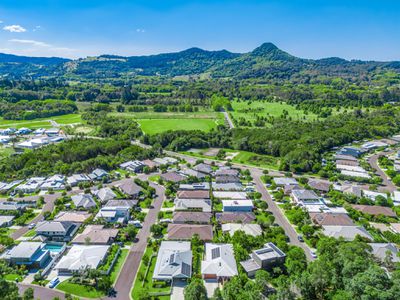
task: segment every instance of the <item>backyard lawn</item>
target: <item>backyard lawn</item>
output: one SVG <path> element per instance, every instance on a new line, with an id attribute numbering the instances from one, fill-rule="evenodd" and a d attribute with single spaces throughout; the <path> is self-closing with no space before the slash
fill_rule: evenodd
<path id="1" fill-rule="evenodd" d="M 14 281 L 18 280 L 18 282 L 22 281 L 23 279 L 23 277 L 21 275 L 17 274 L 6 274 L 5 276 L 4 274 L 4 279 L 10 281 Z"/>
<path id="2" fill-rule="evenodd" d="M 57 285 L 57 289 L 67 293 L 81 297 L 90 298 L 99 298 L 105 295 L 102 291 L 97 290 L 93 287 L 77 284 L 69 282 L 69 280 L 66 280 Z"/>
<path id="3" fill-rule="evenodd" d="M 170 299 L 169 293 L 171 289 L 169 285 L 161 287 L 157 287 L 153 286 L 153 282 L 152 278 L 156 262 L 157 256 L 150 258 L 153 251 L 151 247 L 148 247 L 145 252 L 144 256 L 145 254 L 149 258 L 151 263 L 147 271 L 147 266 L 143 264 L 143 259 L 136 277 L 132 291 L 132 298 L 135 300 L 139 299 L 139 295 L 144 291 L 147 291 L 150 295 L 150 297 L 152 293 L 165 293 L 169 295 L 164 296 L 157 296 L 157 299 L 164 300 Z"/>

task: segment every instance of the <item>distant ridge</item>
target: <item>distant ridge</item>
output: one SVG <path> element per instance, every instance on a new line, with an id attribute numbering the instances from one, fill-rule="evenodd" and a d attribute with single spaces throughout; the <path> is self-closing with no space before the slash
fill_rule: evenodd
<path id="1" fill-rule="evenodd" d="M 98 79 L 116 78 L 127 75 L 132 76 L 136 75 L 151 76 L 174 76 L 207 74 L 212 77 L 219 78 L 259 78 L 281 80 L 289 79 L 294 76 L 301 77 L 307 76 L 312 77 L 321 75 L 345 77 L 349 78 L 361 76 L 372 70 L 383 69 L 389 69 L 396 72 L 400 71 L 400 62 L 349 61 L 341 58 L 334 57 L 315 60 L 296 57 L 280 49 L 272 43 L 264 43 L 249 53 L 233 53 L 227 50 L 211 51 L 205 50 L 195 47 L 178 52 L 152 55 L 135 56 L 103 55 L 72 60 L 55 57 L 30 57 L 5 54 L 0 54 L 0 76 L 14 78 L 28 77 L 32 78 L 49 77 L 55 76 L 60 77 L 64 76 L 77 78 Z"/>

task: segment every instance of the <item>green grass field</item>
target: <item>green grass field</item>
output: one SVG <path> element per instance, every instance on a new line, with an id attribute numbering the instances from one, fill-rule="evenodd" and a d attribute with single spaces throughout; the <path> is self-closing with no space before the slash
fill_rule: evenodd
<path id="1" fill-rule="evenodd" d="M 102 291 L 97 290 L 93 287 L 91 287 L 73 283 L 69 282 L 69 280 L 66 280 L 57 285 L 56 289 L 57 289 L 66 293 L 67 293 L 81 297 L 88 298 L 99 298 L 105 295 Z"/>
<path id="2" fill-rule="evenodd" d="M 311 113 L 306 115 L 305 112 L 301 110 L 297 110 L 294 106 L 284 103 L 275 102 L 253 101 L 239 101 L 232 101 L 232 106 L 234 110 L 230 113 L 237 121 L 240 117 L 252 122 L 256 119 L 256 115 L 265 117 L 268 116 L 276 117 L 280 117 L 284 111 L 288 111 L 288 116 L 294 119 L 303 120 L 313 120 L 318 119 L 316 115 Z"/>
<path id="3" fill-rule="evenodd" d="M 110 276 L 111 282 L 113 282 L 114 283 L 118 277 L 120 271 L 124 263 L 129 251 L 128 249 L 122 249 L 120 254 L 109 276 Z"/>
<path id="4" fill-rule="evenodd" d="M 52 120 L 56 122 L 61 125 L 65 125 L 77 123 L 82 123 L 81 116 L 78 114 L 69 114 L 67 115 L 57 116 L 46 118 L 42 118 L 31 120 L 5 120 L 0 117 L 0 128 L 6 128 L 10 127 L 19 128 L 24 127 L 33 129 L 38 128 L 49 128 L 53 127 L 49 121 Z"/>

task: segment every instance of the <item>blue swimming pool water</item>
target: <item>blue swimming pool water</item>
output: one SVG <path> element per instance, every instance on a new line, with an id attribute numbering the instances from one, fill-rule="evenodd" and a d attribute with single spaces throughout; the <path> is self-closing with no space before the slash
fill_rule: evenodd
<path id="1" fill-rule="evenodd" d="M 54 245 L 49 244 L 45 245 L 44 249 L 49 250 L 51 252 L 57 253 L 60 252 L 63 246 L 61 245 Z"/>

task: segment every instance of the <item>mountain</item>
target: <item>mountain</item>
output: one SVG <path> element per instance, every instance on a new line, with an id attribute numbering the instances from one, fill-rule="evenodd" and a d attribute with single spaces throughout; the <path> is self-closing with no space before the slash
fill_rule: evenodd
<path id="1" fill-rule="evenodd" d="M 382 69 L 400 72 L 400 62 L 385 62 L 363 61 L 354 60 L 350 61 L 335 57 L 316 60 L 299 58 L 292 55 L 280 49 L 272 43 L 265 43 L 248 53 L 233 53 L 226 50 L 216 51 L 209 51 L 198 48 L 191 48 L 180 52 L 143 56 L 132 56 L 128 57 L 113 55 L 104 55 L 73 60 L 58 58 L 48 58 L 26 57 L 4 54 L 0 54 L 0 76 L 15 77 L 45 77 L 60 76 L 96 80 L 117 78 L 128 75 L 156 76 L 154 75 L 172 76 L 208 74 L 216 78 L 256 78 L 280 80 L 295 78 L 310 78 L 321 75 L 326 76 L 338 76 L 351 79 L 363 76 L 373 71 Z"/>

